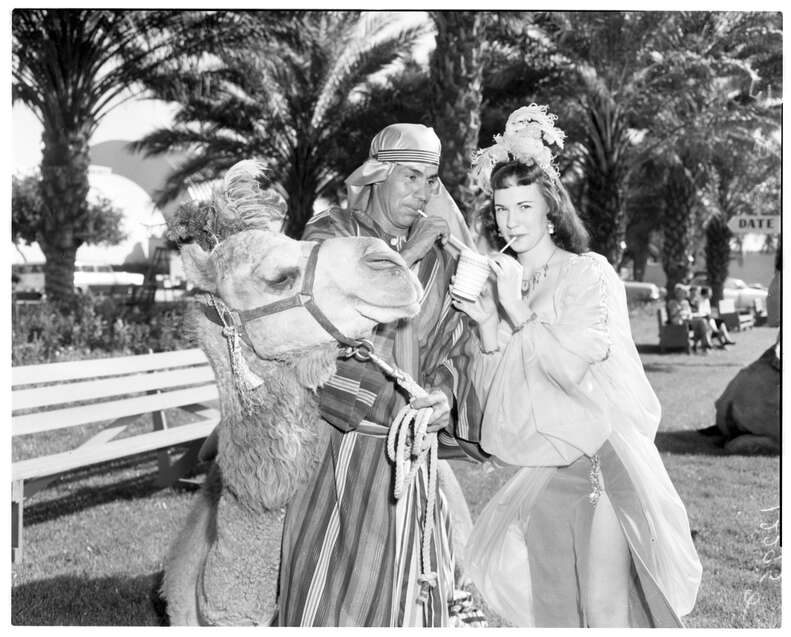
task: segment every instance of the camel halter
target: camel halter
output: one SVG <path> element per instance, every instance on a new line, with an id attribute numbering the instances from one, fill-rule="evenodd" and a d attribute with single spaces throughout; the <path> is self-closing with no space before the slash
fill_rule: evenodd
<path id="1" fill-rule="evenodd" d="M 423 464 L 427 463 L 428 481 L 421 549 L 421 574 L 419 578 L 421 588 L 418 598 L 422 603 L 427 603 L 429 589 L 437 585 L 437 573 L 430 570 L 430 550 L 436 504 L 438 448 L 437 433 L 427 433 L 427 427 L 432 412 L 431 408 L 414 409 L 407 403 L 397 413 L 388 431 L 387 444 L 387 456 L 395 465 L 394 497 L 398 499 L 404 494 Z M 342 347 L 340 357 L 355 359 L 362 362 L 370 361 L 408 393 L 411 399 L 428 396 L 427 392 L 406 372 L 391 365 L 374 353 L 373 343 L 363 339 L 358 345 Z"/>
<path id="2" fill-rule="evenodd" d="M 343 334 L 327 317 L 315 302 L 313 288 L 320 244 L 315 244 L 312 248 L 306 264 L 300 292 L 289 297 L 248 310 L 238 310 L 230 308 L 216 296 L 209 293 L 210 304 L 201 303 L 201 308 L 204 314 L 213 322 L 225 328 L 232 326 L 237 330 L 241 338 L 258 355 L 246 329 L 246 324 L 257 319 L 276 314 L 293 308 L 304 307 L 320 325 L 326 331 L 339 342 L 346 346 L 355 347 L 360 343 L 360 339 L 353 339 Z"/>

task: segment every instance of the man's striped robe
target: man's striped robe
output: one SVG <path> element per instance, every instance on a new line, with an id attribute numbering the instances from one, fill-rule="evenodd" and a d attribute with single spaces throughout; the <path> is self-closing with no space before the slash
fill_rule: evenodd
<path id="1" fill-rule="evenodd" d="M 427 473 L 421 470 L 411 489 L 397 501 L 393 497 L 394 467 L 386 455 L 386 434 L 396 413 L 406 402 L 406 395 L 370 363 L 339 359 L 337 373 L 318 394 L 322 416 L 332 427 L 329 444 L 315 475 L 290 502 L 285 519 L 279 585 L 278 624 L 289 626 L 447 626 L 447 603 L 453 595 L 453 563 L 448 513 L 442 493 L 438 493 L 430 560 L 440 579 L 424 605 L 418 601 L 423 519 L 427 493 Z M 439 434 L 440 458 L 486 457 L 478 445 L 481 410 L 467 371 L 478 350 L 477 340 L 471 337 L 466 317 L 451 307 L 447 291 L 456 262 L 436 244 L 414 268 L 425 290 L 419 314 L 411 320 L 377 326 L 372 339 L 376 353 L 410 373 L 423 388 L 445 390 L 452 407 L 451 425 Z M 377 236 L 398 250 L 404 241 L 386 234 L 363 214 L 334 208 L 310 220 L 302 239 L 319 241 L 336 236 Z"/>

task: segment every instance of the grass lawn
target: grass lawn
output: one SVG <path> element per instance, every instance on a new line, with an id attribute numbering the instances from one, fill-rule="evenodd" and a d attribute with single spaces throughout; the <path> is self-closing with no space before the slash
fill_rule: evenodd
<path id="1" fill-rule="evenodd" d="M 633 333 L 650 380 L 661 400 L 664 415 L 656 441 L 670 475 L 687 508 L 704 570 L 697 606 L 685 620 L 687 626 L 701 628 L 780 627 L 780 583 L 765 576 L 763 542 L 771 542 L 776 532 L 777 510 L 763 511 L 779 504 L 779 457 L 730 456 L 693 430 L 715 423 L 713 402 L 740 368 L 753 361 L 774 342 L 777 330 L 761 327 L 734 335 L 737 345 L 726 351 L 716 350 L 707 355 L 658 354 L 655 313 L 648 309 L 635 311 L 632 322 Z M 153 486 L 156 464 L 150 455 L 119 463 L 63 477 L 25 503 L 24 561 L 12 566 L 11 622 L 16 625 L 158 625 L 150 596 L 163 554 L 187 513 L 194 493 L 182 488 L 157 489 Z M 455 462 L 455 468 L 474 516 L 511 473 L 488 471 L 477 465 Z M 272 565 L 272 589 L 261 593 L 268 596 L 274 593 L 280 515 L 273 514 L 271 528 L 261 530 L 272 537 L 272 553 L 261 557 Z M 497 617 L 491 617 L 491 625 L 499 625 Z"/>

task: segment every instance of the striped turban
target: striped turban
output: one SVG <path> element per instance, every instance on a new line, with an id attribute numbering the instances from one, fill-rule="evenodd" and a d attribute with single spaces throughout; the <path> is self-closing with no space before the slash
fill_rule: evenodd
<path id="1" fill-rule="evenodd" d="M 365 211 L 370 198 L 372 184 L 385 181 L 398 162 L 422 163 L 438 166 L 440 161 L 441 143 L 433 129 L 420 124 L 398 123 L 385 127 L 372 140 L 368 159 L 346 179 L 348 208 Z M 431 197 L 426 206 L 425 214 L 440 216 L 447 222 L 451 233 L 469 246 L 473 246 L 474 242 L 469 230 L 457 206 L 440 181 L 439 193 Z"/>

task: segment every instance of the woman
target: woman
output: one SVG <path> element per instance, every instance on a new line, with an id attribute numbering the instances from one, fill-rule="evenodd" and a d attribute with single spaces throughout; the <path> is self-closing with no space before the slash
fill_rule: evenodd
<path id="1" fill-rule="evenodd" d="M 509 242 L 512 256 L 497 254 L 492 257 L 497 287 L 474 303 L 455 298 L 454 304 L 477 322 L 484 356 L 473 378 L 484 405 L 481 445 L 500 462 L 522 467 L 492 499 L 476 523 L 465 553 L 468 571 L 489 605 L 509 622 L 519 626 L 680 626 L 680 617 L 693 608 L 702 569 L 691 538 L 686 512 L 652 443 L 660 418 L 660 405 L 645 376 L 631 336 L 623 284 L 605 258 L 587 251 L 587 235 L 552 164 L 548 144 L 562 143 L 563 137 L 544 107 L 533 105 L 514 112 L 497 144 L 478 155 L 475 175 L 494 196 L 488 222 L 494 246 Z"/>
<path id="2" fill-rule="evenodd" d="M 697 345 L 701 343 L 703 353 L 707 354 L 712 347 L 711 338 L 711 327 L 707 321 L 693 313 L 691 294 L 694 289 L 697 293 L 697 287 L 688 289 L 682 284 L 678 283 L 674 287 L 674 297 L 667 302 L 668 323 L 674 325 L 681 325 L 688 322 L 693 335 L 693 351 L 697 351 Z"/>

